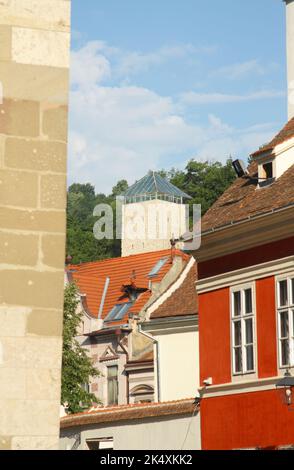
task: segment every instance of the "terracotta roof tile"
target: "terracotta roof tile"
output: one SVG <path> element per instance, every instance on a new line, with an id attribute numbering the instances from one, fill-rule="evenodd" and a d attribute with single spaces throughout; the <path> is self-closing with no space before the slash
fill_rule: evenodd
<path id="1" fill-rule="evenodd" d="M 108 422 L 112 422 L 124 420 L 142 419 L 146 418 L 177 415 L 192 414 L 195 410 L 197 406 L 194 402 L 194 398 L 186 399 L 167 402 L 155 403 L 144 403 L 129 405 L 123 405 L 112 407 L 101 407 L 85 412 L 71 415 L 61 418 L 61 429 L 64 429 L 76 426 L 81 426 L 91 424 L 99 424 Z"/>
<path id="2" fill-rule="evenodd" d="M 198 310 L 198 303 L 195 285 L 197 278 L 197 270 L 196 263 L 194 263 L 183 282 L 180 285 L 155 311 L 151 315 L 151 319 L 159 318 L 180 316 L 193 315 L 197 314 Z"/>
<path id="3" fill-rule="evenodd" d="M 86 263 L 68 267 L 74 281 L 77 285 L 80 293 L 86 295 L 86 302 L 89 313 L 93 316 L 97 318 L 106 280 L 108 276 L 110 280 L 105 300 L 102 315 L 103 320 L 116 304 L 126 302 L 130 299 L 123 297 L 122 285 L 130 281 L 135 273 L 133 280 L 138 288 L 142 287 L 148 289 L 149 281 L 148 275 L 152 269 L 161 258 L 169 257 L 171 253 L 170 249 L 161 251 L 133 255 L 126 257 L 114 258 L 101 261 Z M 126 314 L 125 317 L 118 322 L 111 322 L 108 326 L 114 325 L 118 326 L 127 322 L 129 313 L 138 313 L 151 296 L 151 291 L 147 290 L 139 295 L 136 301 Z M 165 263 L 156 276 L 152 277 L 152 282 L 160 282 L 171 267 L 171 259 Z M 185 261 L 190 257 L 178 250 L 175 254 L 182 257 Z"/>
<path id="4" fill-rule="evenodd" d="M 258 156 L 258 155 L 268 151 L 272 150 L 278 145 L 283 143 L 294 136 L 294 118 L 292 118 L 276 136 L 267 144 L 263 146 L 257 151 L 252 154 L 253 157 Z"/>
<path id="5" fill-rule="evenodd" d="M 233 183 L 213 205 L 207 212 L 202 219 L 202 232 L 204 232 L 247 219 L 254 216 L 264 214 L 294 204 L 294 165 L 270 185 L 261 188 L 257 188 L 257 162 L 255 161 L 248 167 L 249 175 L 256 179 L 237 178 Z M 270 148 L 286 140 L 287 138 L 294 137 L 294 117 L 267 147 Z"/>

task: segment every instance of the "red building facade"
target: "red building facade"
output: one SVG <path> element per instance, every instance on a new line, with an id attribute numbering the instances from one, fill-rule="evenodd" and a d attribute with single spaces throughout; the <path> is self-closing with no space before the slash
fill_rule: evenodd
<path id="1" fill-rule="evenodd" d="M 279 448 L 294 444 L 294 415 L 283 402 L 275 386 L 287 369 L 294 368 L 294 120 L 293 118 L 273 141 L 253 155 L 253 162 L 249 168 L 249 174 L 237 179 L 202 219 L 202 247 L 194 253 L 198 263 L 198 280 L 200 355 L 200 382 L 203 386 L 201 405 L 202 449 L 214 449 Z"/>

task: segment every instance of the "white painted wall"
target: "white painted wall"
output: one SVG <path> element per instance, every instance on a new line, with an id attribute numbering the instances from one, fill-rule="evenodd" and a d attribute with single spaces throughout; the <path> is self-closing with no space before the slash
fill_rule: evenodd
<path id="1" fill-rule="evenodd" d="M 60 450 L 70 450 L 75 442 L 74 434 L 81 432 L 81 443 L 77 450 L 87 450 L 86 439 L 113 438 L 114 450 L 200 450 L 200 413 L 196 413 L 194 417 L 190 416 L 150 418 L 141 420 L 125 421 L 115 423 L 91 425 L 86 426 L 81 429 L 77 428 L 72 428 L 61 431 Z"/>
<path id="2" fill-rule="evenodd" d="M 275 163 L 276 174 L 276 178 L 278 178 L 294 164 L 294 139 L 291 139 L 276 147 L 275 152 L 276 152 Z M 293 52 L 294 54 L 294 50 L 293 48 Z"/>
<path id="3" fill-rule="evenodd" d="M 168 334 L 159 334 L 153 331 L 152 336 L 158 341 L 159 355 L 160 402 L 196 397 L 196 393 L 199 386 L 199 360 L 198 355 L 199 339 L 199 335 L 198 331 L 175 332 L 171 333 L 169 330 Z M 155 369 L 155 378 L 157 372 Z"/>
<path id="4" fill-rule="evenodd" d="M 186 216 L 186 206 L 183 204 L 178 204 L 161 200 L 152 200 L 138 203 L 124 204 L 122 207 L 122 256 L 126 256 L 134 254 L 143 253 L 162 250 L 170 248 L 170 239 L 173 237 L 178 238 L 187 231 Z"/>
<path id="5" fill-rule="evenodd" d="M 288 80 L 288 114 L 290 120 L 294 115 L 294 0 L 286 0 L 287 32 L 287 58 Z"/>

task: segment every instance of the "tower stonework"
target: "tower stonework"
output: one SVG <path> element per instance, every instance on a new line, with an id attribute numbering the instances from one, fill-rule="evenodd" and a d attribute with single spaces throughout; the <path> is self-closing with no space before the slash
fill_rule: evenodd
<path id="1" fill-rule="evenodd" d="M 70 0 L 2 0 L 0 6 L 0 242 L 0 449 L 58 449 L 61 372 L 65 230 L 67 129 L 67 119 L 70 33 Z"/>
<path id="2" fill-rule="evenodd" d="M 122 206 L 122 256 L 127 256 L 141 253 L 164 250 L 171 247 L 170 239 L 174 238 L 177 239 L 188 230 L 188 220 L 186 207 L 183 200 L 190 197 L 163 178 L 158 173 L 152 172 L 148 172 L 150 173 L 129 188 L 124 195 L 124 202 Z"/>
<path id="3" fill-rule="evenodd" d="M 294 0 L 284 0 L 286 4 L 286 24 L 287 51 L 287 66 L 288 88 L 288 114 L 289 120 L 294 117 Z"/>

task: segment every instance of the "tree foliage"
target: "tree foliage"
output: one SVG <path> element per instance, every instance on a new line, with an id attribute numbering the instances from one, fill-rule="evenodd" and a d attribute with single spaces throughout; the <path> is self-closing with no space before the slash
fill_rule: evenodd
<path id="1" fill-rule="evenodd" d="M 115 202 L 117 196 L 122 194 L 128 187 L 128 182 L 124 179 L 119 181 L 114 187 L 111 194 L 107 195 L 101 193 L 95 194 L 95 188 L 90 184 L 73 184 L 69 187 L 68 194 L 67 219 L 67 254 L 72 256 L 74 263 L 84 262 L 120 256 L 120 240 L 95 240 L 93 233 L 93 228 L 97 219 L 93 216 L 93 211 L 95 206 L 100 203 L 111 204 L 114 214 L 114 224 L 116 221 L 115 213 L 116 207 Z M 224 165 L 219 162 L 201 162 L 194 160 L 190 160 L 184 170 L 178 170 L 174 168 L 168 171 L 161 169 L 160 174 L 176 186 L 191 196 L 190 205 L 197 204 L 201 204 L 202 216 L 235 179 L 235 175 L 230 158 Z"/>
<path id="2" fill-rule="evenodd" d="M 64 310 L 63 333 L 62 377 L 61 399 L 61 403 L 67 406 L 69 413 L 74 413 L 82 411 L 86 408 L 90 407 L 94 402 L 97 402 L 97 398 L 86 390 L 85 385 L 89 383 L 91 377 L 99 376 L 99 372 L 93 365 L 91 358 L 87 354 L 85 348 L 82 348 L 76 339 L 78 328 L 81 322 L 82 314 L 77 311 L 77 307 L 79 302 L 77 289 L 74 283 L 71 283 L 66 286 L 64 296 Z"/>
<path id="3" fill-rule="evenodd" d="M 184 171 L 173 169 L 164 175 L 171 181 L 170 182 L 186 193 L 192 198 L 189 202 L 190 205 L 197 204 L 201 204 L 201 210 L 203 216 L 212 205 L 230 185 L 236 177 L 235 173 L 233 169 L 231 159 L 228 159 L 224 166 L 221 162 L 201 162 L 194 160 L 189 161 Z"/>
<path id="4" fill-rule="evenodd" d="M 96 240 L 93 234 L 93 228 L 97 219 L 93 214 L 94 208 L 99 204 L 110 204 L 114 213 L 114 225 L 116 221 L 115 212 L 116 214 L 116 196 L 128 188 L 126 180 L 122 180 L 114 187 L 111 195 L 107 196 L 104 194 L 95 194 L 95 188 L 90 184 L 73 184 L 68 188 L 67 203 L 67 255 L 70 255 L 74 264 L 113 257 L 120 255 L 120 240 Z M 115 225 L 114 230 L 117 230 Z"/>

